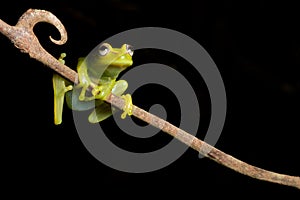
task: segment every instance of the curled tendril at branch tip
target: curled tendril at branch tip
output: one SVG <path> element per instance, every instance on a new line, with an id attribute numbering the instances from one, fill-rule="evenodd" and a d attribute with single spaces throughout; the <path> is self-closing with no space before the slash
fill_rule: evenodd
<path id="1" fill-rule="evenodd" d="M 54 15 L 48 11 L 44 10 L 34 9 L 28 9 L 19 19 L 15 26 L 11 26 L 4 22 L 0 18 L 0 32 L 7 36 L 21 52 L 29 54 L 31 58 L 33 58 L 43 63 L 49 67 L 63 76 L 68 78 L 71 81 L 77 83 L 78 76 L 76 72 L 70 68 L 66 66 L 61 63 L 41 46 L 38 39 L 34 33 L 33 29 L 36 24 L 40 22 L 45 22 L 51 24 L 57 28 L 60 34 L 60 40 L 55 40 L 50 35 L 50 40 L 54 43 L 60 45 L 66 43 L 67 39 L 67 32 L 60 20 Z"/>
<path id="2" fill-rule="evenodd" d="M 41 22 L 45 22 L 49 23 L 53 25 L 57 28 L 60 33 L 60 40 L 56 40 L 49 36 L 50 40 L 54 43 L 60 45 L 66 43 L 67 39 L 67 33 L 63 25 L 59 19 L 56 16 L 49 12 L 44 10 L 33 9 L 29 9 L 20 17 L 18 22 L 15 27 L 22 27 L 28 30 L 33 31 L 34 26 L 38 23 Z"/>

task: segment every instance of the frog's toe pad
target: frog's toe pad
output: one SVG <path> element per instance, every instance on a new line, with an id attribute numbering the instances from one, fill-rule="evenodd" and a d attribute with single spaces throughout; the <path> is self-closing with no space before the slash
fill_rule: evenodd
<path id="1" fill-rule="evenodd" d="M 65 90 L 65 93 L 72 90 L 73 88 L 73 86 L 71 85 L 67 85 L 69 86 L 66 86 L 64 90 Z"/>
<path id="2" fill-rule="evenodd" d="M 66 53 L 61 53 L 61 54 L 58 60 L 60 62 L 63 64 L 65 64 L 65 62 L 64 58 L 66 57 Z"/>
<path id="3" fill-rule="evenodd" d="M 120 96 L 124 99 L 125 103 L 123 109 L 124 112 L 121 114 L 121 118 L 124 119 L 125 119 L 127 115 L 131 116 L 133 114 L 132 110 L 133 110 L 132 98 L 130 94 L 128 94 Z"/>

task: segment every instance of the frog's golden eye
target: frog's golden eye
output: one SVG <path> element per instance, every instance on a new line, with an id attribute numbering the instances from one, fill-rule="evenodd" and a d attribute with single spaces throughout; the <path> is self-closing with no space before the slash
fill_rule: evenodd
<path id="1" fill-rule="evenodd" d="M 104 56 L 108 54 L 110 50 L 110 45 L 106 43 L 102 44 L 99 48 L 98 51 L 101 56 Z"/>
<path id="2" fill-rule="evenodd" d="M 134 51 L 132 46 L 131 45 L 127 45 L 126 43 L 126 49 L 127 53 L 131 56 L 133 56 Z"/>

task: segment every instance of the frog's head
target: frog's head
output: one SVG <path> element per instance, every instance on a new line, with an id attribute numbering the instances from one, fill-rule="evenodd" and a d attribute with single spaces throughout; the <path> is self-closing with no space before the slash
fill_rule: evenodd
<path id="1" fill-rule="evenodd" d="M 125 44 L 122 45 L 121 48 L 112 48 L 112 46 L 111 45 L 107 43 L 104 43 L 100 45 L 98 49 L 99 61 L 101 64 L 102 65 L 113 67 L 121 68 L 125 68 L 124 69 L 132 65 L 133 64 L 132 57 L 133 53 L 133 49 L 131 45 Z"/>

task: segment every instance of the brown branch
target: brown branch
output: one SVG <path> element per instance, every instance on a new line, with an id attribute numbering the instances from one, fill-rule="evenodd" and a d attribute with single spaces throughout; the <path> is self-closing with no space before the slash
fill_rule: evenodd
<path id="1" fill-rule="evenodd" d="M 133 115 L 138 118 L 165 132 L 194 149 L 206 157 L 242 174 L 246 175 L 253 178 L 270 182 L 294 187 L 300 189 L 300 177 L 292 176 L 273 172 L 250 165 L 231 156 L 221 151 L 188 133 L 178 128 L 166 121 L 136 106 L 133 106 Z M 11 26 L 7 24 L 0 19 L 0 32 L 9 38 L 15 45 L 18 48 L 23 52 L 28 53 L 33 58 L 41 62 L 76 84 L 78 79 L 78 76 L 76 72 L 68 67 L 62 64 L 45 50 L 40 44 L 33 31 L 34 25 L 39 22 L 46 22 L 54 25 L 59 31 L 61 35 L 61 40 L 55 40 L 50 37 L 51 41 L 57 44 L 64 44 L 67 39 L 67 34 L 65 29 L 61 22 L 52 14 L 47 11 L 30 9 L 23 14 L 16 25 L 17 26 Z M 122 109 L 124 105 L 124 100 L 117 96 L 110 94 L 106 101 L 116 107 Z"/>
<path id="2" fill-rule="evenodd" d="M 57 59 L 47 52 L 40 44 L 38 40 L 33 31 L 35 24 L 39 22 L 46 22 L 54 25 L 59 31 L 61 36 L 61 40 L 55 40 L 50 36 L 51 41 L 59 45 L 64 44 L 67 40 L 67 33 L 63 25 L 58 18 L 51 13 L 47 11 L 43 10 L 29 9 L 20 18 L 18 22 L 15 26 L 11 26 L 6 23 L 0 19 L 0 32 L 11 40 L 17 48 L 19 48 L 22 52 L 27 53 L 33 58 L 43 63 L 63 76 L 67 78 L 71 81 L 77 83 L 77 73 L 71 69 L 58 62 Z"/>

